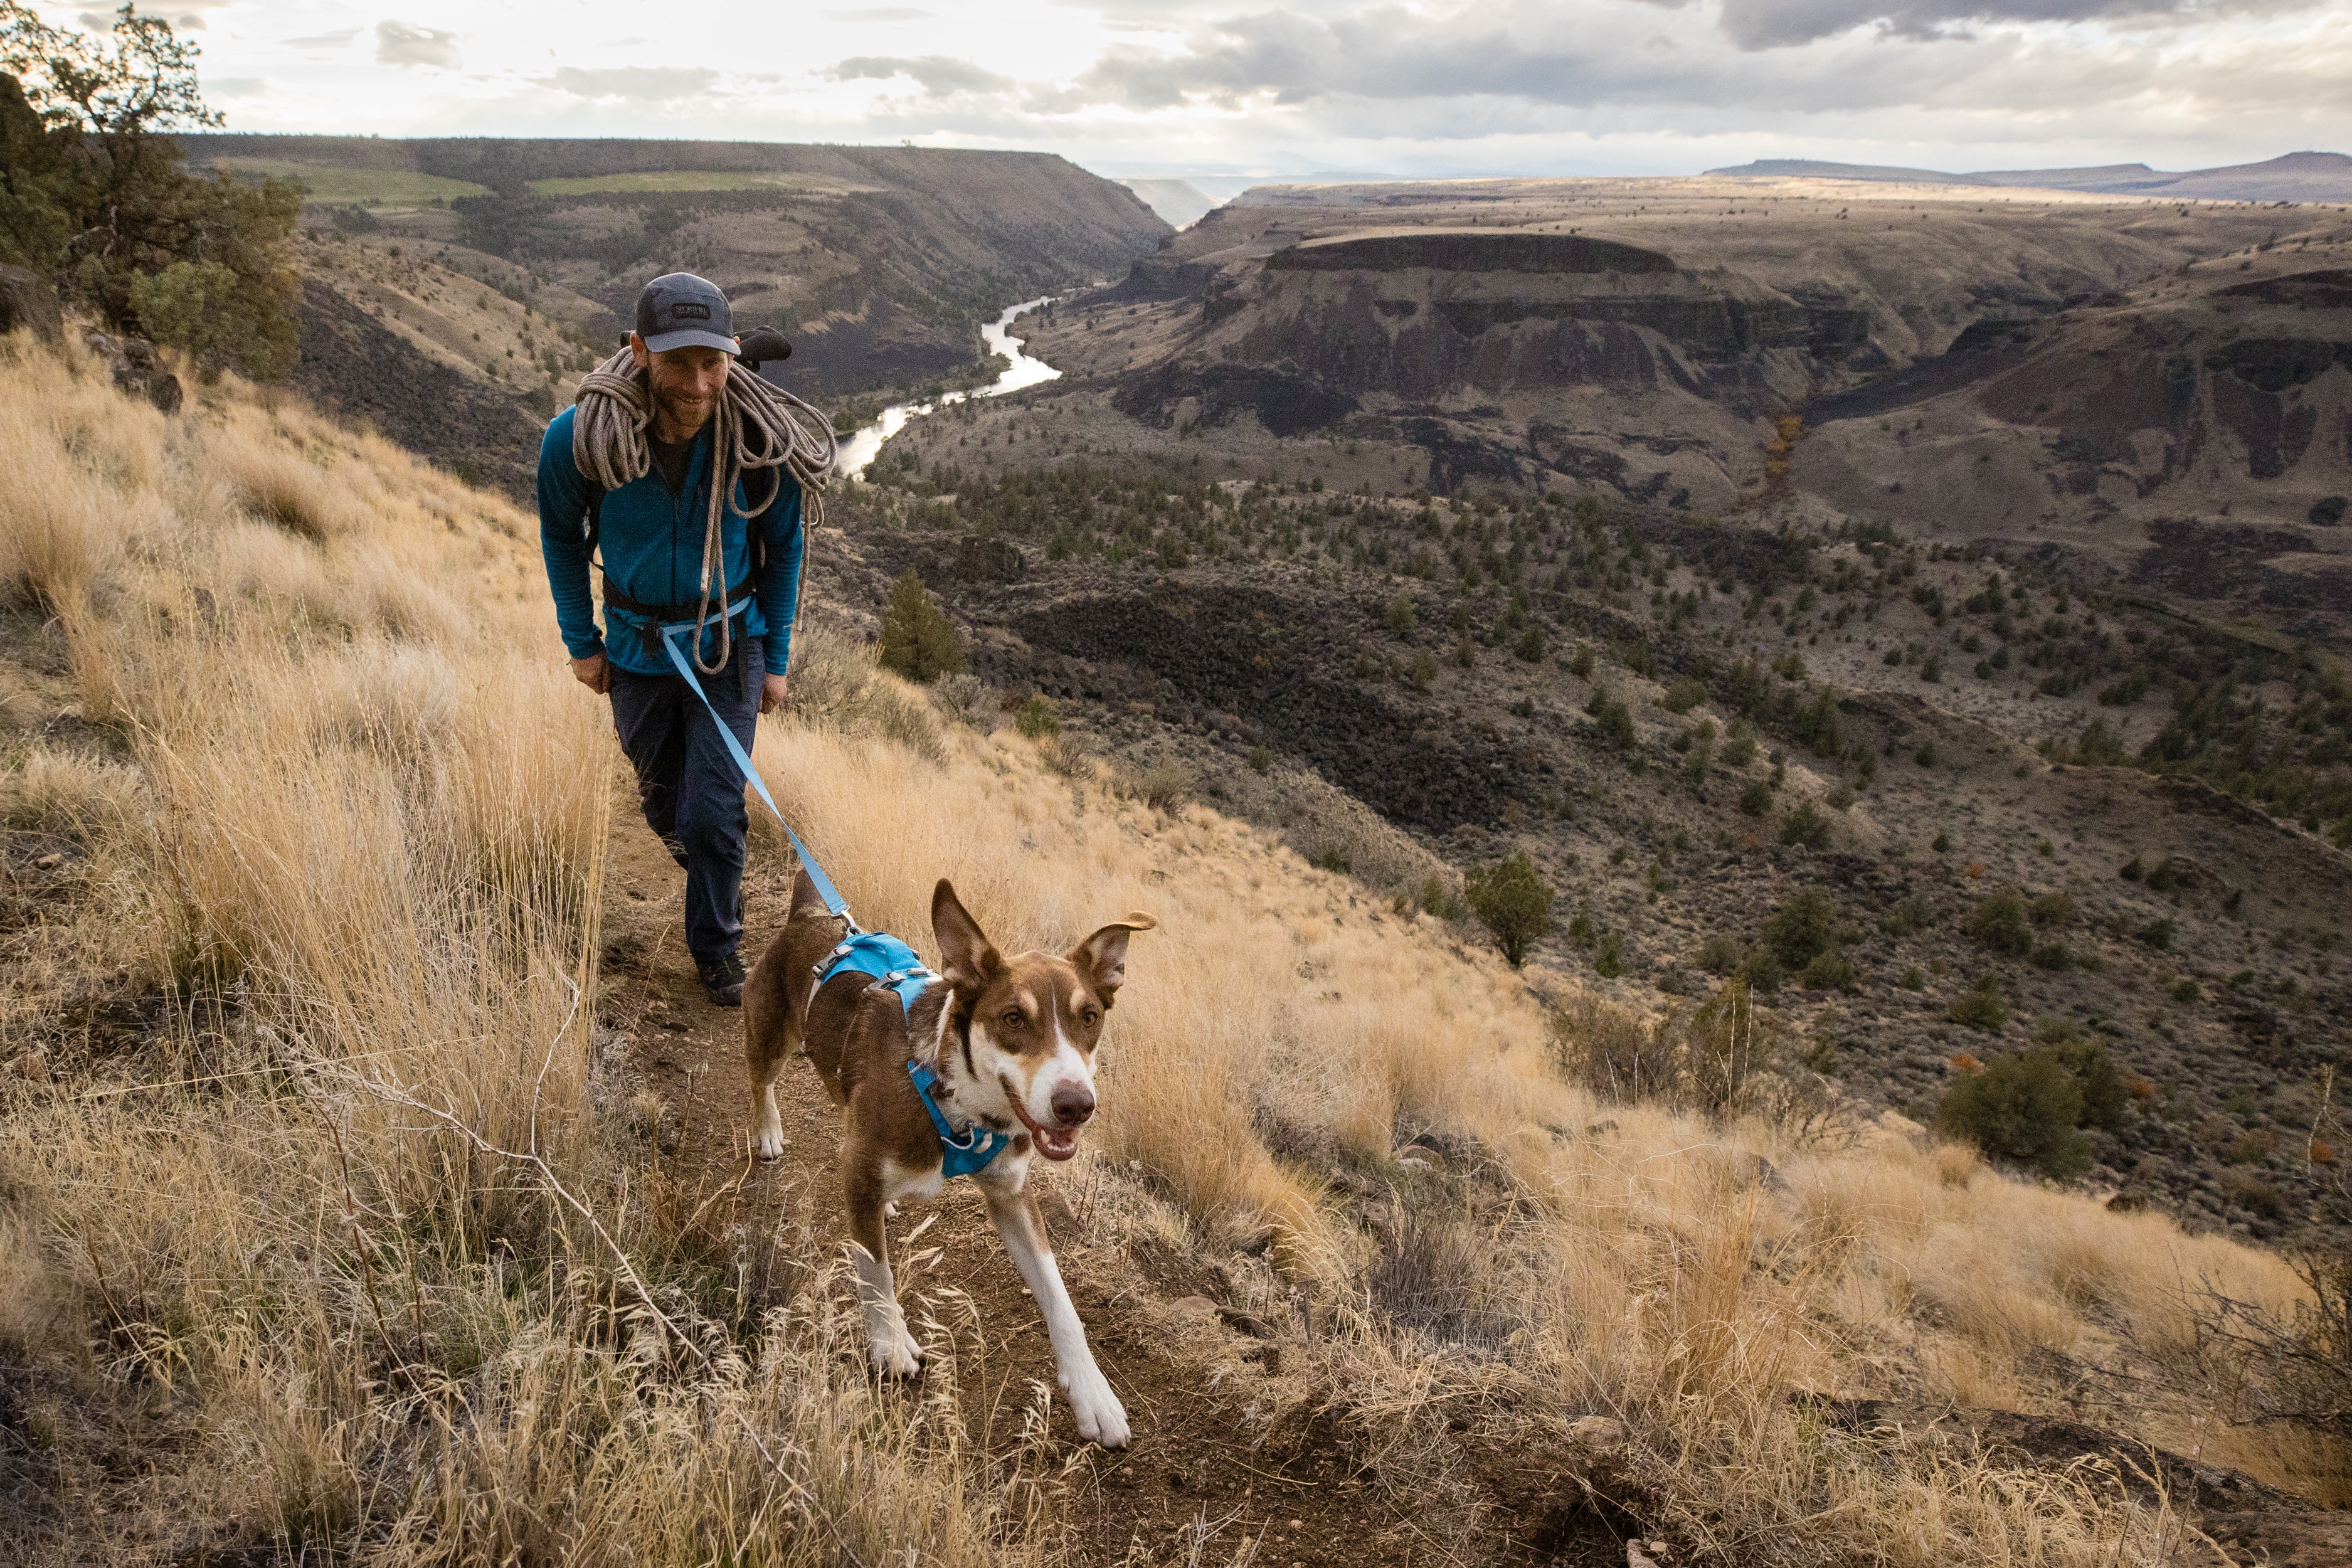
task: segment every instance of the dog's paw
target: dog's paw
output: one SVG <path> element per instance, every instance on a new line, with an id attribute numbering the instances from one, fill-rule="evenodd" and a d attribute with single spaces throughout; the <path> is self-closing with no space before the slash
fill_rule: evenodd
<path id="1" fill-rule="evenodd" d="M 869 1348 L 870 1358 L 877 1372 L 887 1377 L 910 1379 L 919 1375 L 924 1363 L 920 1348 L 908 1331 L 899 1326 L 895 1331 L 872 1338 Z"/>
<path id="2" fill-rule="evenodd" d="M 1123 1406 L 1098 1369 L 1089 1366 L 1074 1375 L 1061 1379 L 1081 1436 L 1109 1449 L 1125 1448 L 1130 1441 L 1130 1430 Z"/>
<path id="3" fill-rule="evenodd" d="M 760 1161 L 771 1161 L 780 1158 L 785 1146 L 785 1140 L 780 1126 L 757 1131 L 751 1141 L 752 1152 Z"/>
<path id="4" fill-rule="evenodd" d="M 886 1221 L 894 1220 L 898 1216 L 898 1205 L 894 1202 L 886 1202 L 883 1210 L 883 1215 Z"/>

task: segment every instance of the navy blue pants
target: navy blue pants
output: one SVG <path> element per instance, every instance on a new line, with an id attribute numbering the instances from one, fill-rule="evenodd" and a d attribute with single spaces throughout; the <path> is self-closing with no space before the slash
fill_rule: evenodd
<path id="1" fill-rule="evenodd" d="M 703 704 L 677 674 L 642 675 L 612 665 L 610 696 L 617 736 L 635 772 L 645 818 L 686 871 L 685 923 L 688 951 L 698 963 L 734 953 L 741 939 L 740 889 L 749 824 L 743 775 L 729 754 Z M 749 754 L 751 750 L 764 674 L 764 641 L 738 636 L 729 663 L 715 676 L 698 678 L 714 707 Z"/>

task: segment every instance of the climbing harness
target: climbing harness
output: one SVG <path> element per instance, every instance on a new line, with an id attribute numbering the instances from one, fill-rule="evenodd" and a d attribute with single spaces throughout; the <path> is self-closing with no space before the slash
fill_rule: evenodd
<path id="1" fill-rule="evenodd" d="M 910 1013 L 916 998 L 937 976 L 903 941 L 887 933 L 854 931 L 814 967 L 818 987 L 842 973 L 864 973 L 896 995 L 905 1011 Z M 961 1135 L 954 1131 L 933 1098 L 938 1077 L 911 1057 L 906 1063 L 909 1077 L 943 1146 L 942 1176 L 951 1179 L 982 1171 L 1013 1142 L 1012 1135 L 975 1124 Z"/>

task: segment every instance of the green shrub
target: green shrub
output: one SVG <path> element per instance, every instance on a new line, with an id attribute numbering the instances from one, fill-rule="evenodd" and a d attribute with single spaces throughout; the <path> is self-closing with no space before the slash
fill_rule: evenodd
<path id="1" fill-rule="evenodd" d="M 1724 763 L 1728 767 L 1736 769 L 1744 768 L 1754 759 L 1759 746 L 1753 734 L 1743 722 L 1735 727 L 1724 748 L 1722 755 Z"/>
<path id="2" fill-rule="evenodd" d="M 1832 948 L 1818 954 L 1805 965 L 1799 976 L 1799 986 L 1810 990 L 1834 990 L 1851 994 L 1856 987 L 1856 973 L 1852 964 L 1839 950 Z"/>
<path id="3" fill-rule="evenodd" d="M 2044 926 L 2061 923 L 2071 918 L 2074 910 L 2071 896 L 2063 891 L 2053 891 L 2037 896 L 2029 904 L 2027 913 L 2032 924 Z"/>
<path id="4" fill-rule="evenodd" d="M 2143 927 L 2138 933 L 2139 940 L 2147 945 L 2158 951 L 2169 950 L 2175 932 L 2175 925 L 2168 920 L 2158 919 Z"/>
<path id="5" fill-rule="evenodd" d="M 1685 713 L 1707 699 L 1707 689 L 1705 683 L 1692 677 L 1685 676 L 1676 679 L 1668 688 L 1662 704 L 1667 711 L 1678 715 Z"/>
<path id="6" fill-rule="evenodd" d="M 1954 1000 L 1948 1011 L 1949 1021 L 1982 1031 L 1995 1031 L 2003 1026 L 2009 1018 L 2009 1006 L 2000 991 L 1997 977 L 1989 973 L 1979 978 L 1973 987 Z"/>
<path id="7" fill-rule="evenodd" d="M 1417 621 L 1413 602 L 1409 595 L 1401 592 L 1390 602 L 1385 613 L 1385 624 L 1391 632 L 1400 637 L 1409 636 L 1415 628 Z"/>
<path id="8" fill-rule="evenodd" d="M 1530 623 L 1514 644 L 1512 650 L 1517 658 L 1530 664 L 1539 662 L 1546 655 L 1546 644 L 1541 626 Z"/>
<path id="9" fill-rule="evenodd" d="M 1471 911 L 1462 895 L 1448 879 L 1433 872 L 1424 880 L 1418 901 L 1424 913 L 1451 921 L 1458 921 L 1468 917 Z"/>
<path id="10" fill-rule="evenodd" d="M 1769 995 L 1775 993 L 1787 977 L 1786 968 L 1769 946 L 1759 945 L 1749 951 L 1736 974 L 1736 978 L 1756 993 Z"/>
<path id="11" fill-rule="evenodd" d="M 1588 904 L 1580 904 L 1569 924 L 1567 937 L 1571 945 L 1580 951 L 1589 950 L 1596 941 L 1598 929 Z"/>
<path id="12" fill-rule="evenodd" d="M 2074 966 L 2075 959 L 2071 949 L 2063 942 L 2051 942 L 2035 945 L 2031 954 L 2031 961 L 2037 968 L 2058 973 Z"/>
<path id="13" fill-rule="evenodd" d="M 1273 755 L 1268 748 L 1262 746 L 1254 746 L 1247 754 L 1247 764 L 1253 772 L 1262 774 L 1269 773 L 1273 762 Z"/>
<path id="14" fill-rule="evenodd" d="M 1719 977 L 1731 974 L 1738 968 L 1745 955 L 1745 950 L 1737 940 L 1727 935 L 1719 934 L 1708 937 L 1701 945 L 1694 961 L 1697 966 L 1708 973 Z"/>
<path id="15" fill-rule="evenodd" d="M 1635 744 L 1635 734 L 1628 706 L 1621 700 L 1610 700 L 1602 703 L 1597 716 L 1602 735 L 1610 743 L 1621 750 L 1629 750 Z"/>
<path id="16" fill-rule="evenodd" d="M 1741 812 L 1751 816 L 1760 817 L 1770 808 L 1772 791 L 1769 782 L 1763 779 L 1757 779 L 1750 782 L 1743 790 L 1737 803 Z"/>
<path id="17" fill-rule="evenodd" d="M 1948 1089 L 1936 1120 L 1940 1130 L 1974 1143 L 1989 1156 L 2018 1163 L 2061 1181 L 2078 1173 L 2091 1162 L 2092 1143 L 2077 1128 L 2084 1106 L 2081 1084 L 2054 1050 L 2044 1048 L 2023 1053 L 2004 1053 L 1995 1057 L 1981 1072 L 1960 1074 Z"/>
<path id="18" fill-rule="evenodd" d="M 952 621 L 941 611 L 917 573 L 909 569 L 894 585 L 890 600 L 881 617 L 879 660 L 882 666 L 908 679 L 926 684 L 963 668 L 963 657 Z"/>
<path id="19" fill-rule="evenodd" d="M 1801 803 L 1784 816 L 1780 834 L 1780 842 L 1785 846 L 1801 846 L 1812 850 L 1822 850 L 1827 847 L 1830 836 L 1830 820 L 1818 810 L 1810 800 Z"/>
<path id="20" fill-rule="evenodd" d="M 1528 854 L 1521 850 L 1499 861 L 1472 870 L 1465 879 L 1465 897 L 1469 906 L 1496 938 L 1508 962 L 1516 966 L 1523 963 L 1529 943 L 1553 930 L 1550 913 L 1555 891 L 1542 880 Z"/>
<path id="21" fill-rule="evenodd" d="M 1925 928 L 1932 919 L 1932 911 L 1925 897 L 1916 892 L 1906 895 L 1894 905 L 1881 922 L 1882 929 L 1887 935 L 1899 937 L 1910 934 Z"/>
<path id="22" fill-rule="evenodd" d="M 2009 888 L 1981 900 L 1964 921 L 1965 934 L 1995 952 L 2014 956 L 2029 953 L 2033 944 L 2028 903 L 2019 890 Z"/>
<path id="23" fill-rule="evenodd" d="M 1916 993 L 1925 990 L 1926 973 L 1920 967 L 1915 964 L 1906 966 L 1898 977 L 1897 984 L 1901 988 Z"/>
<path id="24" fill-rule="evenodd" d="M 2129 1093 L 2105 1045 L 2083 1037 L 2070 1020 L 2050 1020 L 2036 1028 L 2036 1041 L 2054 1055 L 2074 1078 L 2081 1094 L 2082 1105 L 2077 1125 L 2112 1130 L 2123 1124 L 2129 1103 Z"/>
<path id="25" fill-rule="evenodd" d="M 1621 932 L 1612 930 L 1603 936 L 1594 958 L 1595 973 L 1602 978 L 1612 979 L 1621 976 L 1623 972 Z"/>
<path id="26" fill-rule="evenodd" d="M 1062 728 L 1060 718 L 1054 703 L 1043 695 L 1033 693 L 1014 712 L 1014 722 L 1017 732 L 1030 740 L 1040 740 L 1059 734 Z"/>
<path id="27" fill-rule="evenodd" d="M 1824 889 L 1806 887 L 1791 894 L 1769 919 L 1761 933 L 1761 941 L 1784 967 L 1791 970 L 1801 969 L 1817 956 L 1836 947 L 1839 940 L 1839 917 L 1835 903 Z"/>

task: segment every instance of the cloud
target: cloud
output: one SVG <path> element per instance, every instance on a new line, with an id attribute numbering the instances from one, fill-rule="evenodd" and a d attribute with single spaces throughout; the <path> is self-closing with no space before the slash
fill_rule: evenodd
<path id="1" fill-rule="evenodd" d="M 2182 22 L 2231 13 L 2302 8 L 2312 0 L 1722 0 L 1721 26 L 1745 50 L 1799 45 L 1868 25 L 1910 37 L 1934 37 L 1970 23 L 2059 23 L 2090 21 Z"/>
<path id="2" fill-rule="evenodd" d="M 160 14 L 177 31 L 200 31 L 207 29 L 203 12 L 226 8 L 237 0 L 181 0 L 179 6 L 163 9 Z M 86 28 L 101 35 L 110 32 L 119 18 L 115 10 L 94 8 L 77 12 L 76 19 Z"/>
<path id="3" fill-rule="evenodd" d="M 394 19 L 385 19 L 377 24 L 375 57 L 378 63 L 401 66 L 425 66 L 455 69 L 462 65 L 455 33 L 427 28 Z"/>
<path id="4" fill-rule="evenodd" d="M 204 84 L 206 96 L 213 99 L 234 100 L 261 97 L 268 93 L 271 85 L 266 79 L 247 77 L 226 77 L 206 79 Z"/>
<path id="5" fill-rule="evenodd" d="M 541 82 L 581 98 L 656 102 L 689 98 L 710 90 L 720 79 L 718 71 L 703 68 L 629 67 L 603 68 L 562 68 Z"/>
<path id="6" fill-rule="evenodd" d="M 291 38 L 283 41 L 289 47 L 305 48 L 334 48 L 345 47 L 357 37 L 361 30 L 357 26 L 332 32 Z"/>
<path id="7" fill-rule="evenodd" d="M 1013 79 L 966 62 L 939 56 L 912 58 L 884 57 L 856 57 L 841 60 L 825 73 L 832 80 L 890 79 L 903 76 L 917 81 L 930 97 L 942 98 L 957 92 L 1009 91 L 1016 86 Z"/>
<path id="8" fill-rule="evenodd" d="M 828 20 L 853 23 L 896 23 L 928 18 L 934 14 L 929 11 L 905 6 L 886 6 L 869 8 L 828 10 L 824 14 Z"/>

